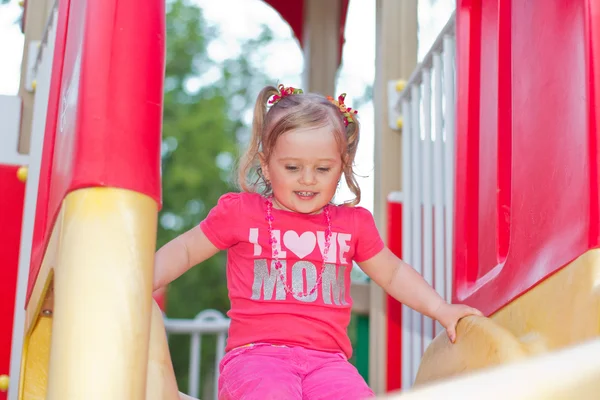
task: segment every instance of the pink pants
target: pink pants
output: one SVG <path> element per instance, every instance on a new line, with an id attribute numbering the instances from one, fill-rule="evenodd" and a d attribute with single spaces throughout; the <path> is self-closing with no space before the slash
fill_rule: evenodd
<path id="1" fill-rule="evenodd" d="M 220 365 L 219 390 L 219 400 L 316 400 L 320 399 L 347 400 L 360 400 L 374 397 L 373 393 L 353 365 L 349 363 L 343 353 L 332 353 L 310 350 L 300 347 L 275 346 L 267 344 L 258 344 L 247 347 L 237 348 L 226 354 Z"/>

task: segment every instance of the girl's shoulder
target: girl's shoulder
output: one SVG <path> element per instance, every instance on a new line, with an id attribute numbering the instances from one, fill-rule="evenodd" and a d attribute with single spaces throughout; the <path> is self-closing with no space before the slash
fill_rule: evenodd
<path id="1" fill-rule="evenodd" d="M 363 207 L 359 206 L 339 205 L 335 205 L 334 210 L 335 216 L 338 221 L 343 221 L 343 224 L 348 225 L 348 228 L 352 228 L 355 230 L 360 230 L 363 226 L 367 225 L 369 226 L 374 224 L 374 218 L 372 213 L 367 209 Z"/>
<path id="2" fill-rule="evenodd" d="M 372 213 L 367 209 L 361 206 L 353 206 L 343 204 L 339 205 L 333 205 L 335 213 L 341 217 L 346 217 L 373 218 Z"/>
<path id="3" fill-rule="evenodd" d="M 221 196 L 218 201 L 216 207 L 220 208 L 224 208 L 228 209 L 232 211 L 236 210 L 240 211 L 246 209 L 252 209 L 261 206 L 262 202 L 262 196 L 256 193 L 242 192 L 229 192 L 222 195 Z"/>

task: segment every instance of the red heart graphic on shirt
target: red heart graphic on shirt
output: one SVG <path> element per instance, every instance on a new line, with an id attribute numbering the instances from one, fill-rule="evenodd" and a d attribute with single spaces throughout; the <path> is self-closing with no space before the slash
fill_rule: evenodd
<path id="1" fill-rule="evenodd" d="M 298 257 L 302 259 L 313 252 L 317 242 L 315 234 L 311 232 L 305 232 L 301 235 L 298 235 L 294 230 L 285 232 L 283 238 L 283 242 L 286 248 L 294 253 Z"/>

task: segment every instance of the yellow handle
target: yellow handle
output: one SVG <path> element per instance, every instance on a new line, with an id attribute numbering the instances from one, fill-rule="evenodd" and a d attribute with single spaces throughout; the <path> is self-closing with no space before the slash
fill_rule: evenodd
<path id="1" fill-rule="evenodd" d="M 27 180 L 28 171 L 28 167 L 26 166 L 21 166 L 17 171 L 17 179 L 18 177 L 19 181 L 24 182 Z"/>
<path id="2" fill-rule="evenodd" d="M 6 392 L 8 391 L 9 383 L 9 376 L 4 374 L 0 375 L 0 392 Z"/>

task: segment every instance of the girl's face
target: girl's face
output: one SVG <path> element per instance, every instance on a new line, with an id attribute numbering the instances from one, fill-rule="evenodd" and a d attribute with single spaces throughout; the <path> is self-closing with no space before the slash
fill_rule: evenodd
<path id="1" fill-rule="evenodd" d="M 272 188 L 275 208 L 307 214 L 319 213 L 325 205 L 332 200 L 342 173 L 342 163 L 339 146 L 330 126 L 325 126 L 320 128 L 294 130 L 287 132 L 279 137 L 271 153 L 269 161 L 264 160 L 261 153 L 261 165 L 264 176 L 270 183 Z"/>

